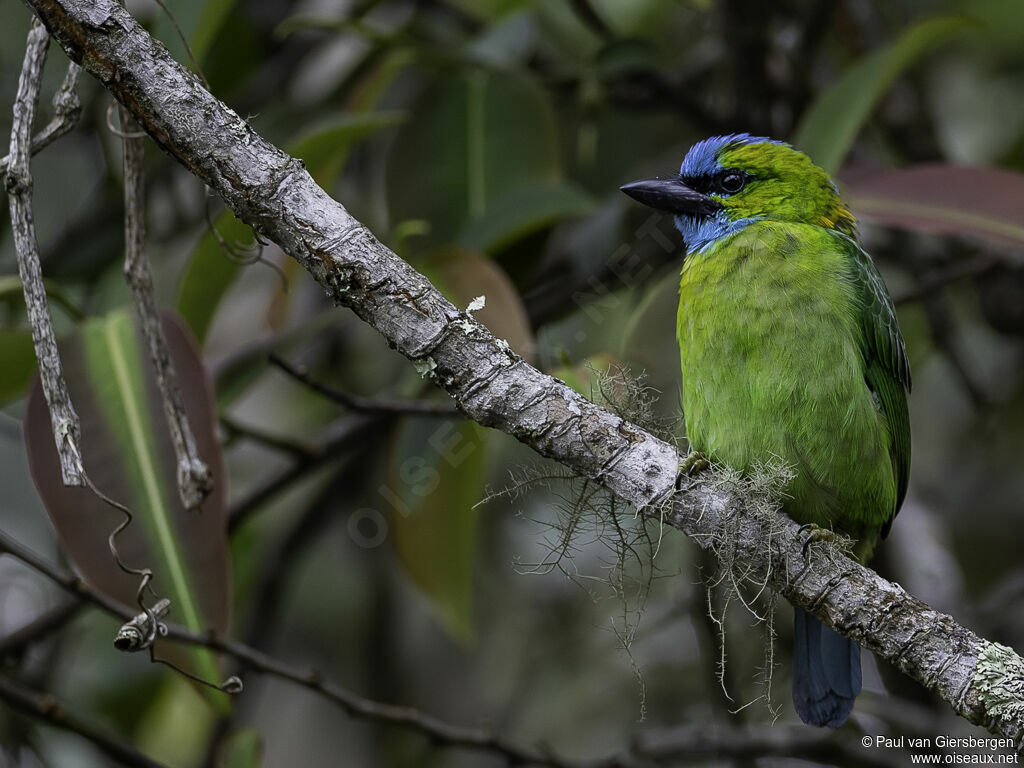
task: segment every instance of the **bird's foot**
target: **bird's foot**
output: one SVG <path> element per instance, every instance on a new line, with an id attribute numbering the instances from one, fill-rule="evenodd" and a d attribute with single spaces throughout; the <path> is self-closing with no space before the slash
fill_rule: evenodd
<path id="1" fill-rule="evenodd" d="M 707 457 L 702 453 L 698 451 L 693 451 L 688 454 L 679 465 L 679 470 L 676 480 L 676 490 L 681 490 L 683 486 L 683 478 L 692 478 L 697 474 L 709 468 L 710 463 Z"/>
<path id="2" fill-rule="evenodd" d="M 810 545 L 815 542 L 824 541 L 834 542 L 837 538 L 836 533 L 831 530 L 822 528 L 817 525 L 812 523 L 808 523 L 800 526 L 797 533 L 808 533 L 802 544 L 802 555 L 807 560 Z"/>

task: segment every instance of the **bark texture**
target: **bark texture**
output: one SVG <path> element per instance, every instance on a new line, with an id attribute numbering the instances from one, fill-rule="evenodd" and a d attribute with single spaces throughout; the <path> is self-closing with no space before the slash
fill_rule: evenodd
<path id="1" fill-rule="evenodd" d="M 50 39 L 45 27 L 35 19 L 29 31 L 24 60 L 13 110 L 13 120 L 5 181 L 19 272 L 43 391 L 50 415 L 56 448 L 60 460 L 62 479 L 65 485 L 80 486 L 84 484 L 83 469 L 80 451 L 80 423 L 70 399 L 59 355 L 44 285 L 36 235 L 32 202 L 33 182 L 30 170 L 31 144 L 31 131 L 39 96 L 43 68 Z"/>

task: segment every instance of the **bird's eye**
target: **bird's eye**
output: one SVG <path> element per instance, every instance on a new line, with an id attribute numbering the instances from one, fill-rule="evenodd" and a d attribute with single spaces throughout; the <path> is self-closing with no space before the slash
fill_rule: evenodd
<path id="1" fill-rule="evenodd" d="M 718 177 L 718 185 L 722 192 L 729 194 L 734 194 L 740 192 L 745 185 L 745 179 L 742 174 L 735 172 L 725 172 Z"/>

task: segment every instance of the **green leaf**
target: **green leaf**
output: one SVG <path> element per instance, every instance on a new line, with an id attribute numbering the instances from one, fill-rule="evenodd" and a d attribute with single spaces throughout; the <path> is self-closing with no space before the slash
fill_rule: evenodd
<path id="1" fill-rule="evenodd" d="M 0 406 L 21 398 L 25 393 L 36 367 L 36 360 L 31 332 L 27 330 L 11 329 L 0 329 L 0 359 L 4 363 L 0 367 Z"/>
<path id="2" fill-rule="evenodd" d="M 472 221 L 493 213 L 504 196 L 514 190 L 546 184 L 556 186 L 562 176 L 555 116 L 546 92 L 531 79 L 506 72 L 479 70 L 442 77 L 420 97 L 412 111 L 415 116 L 400 129 L 387 160 L 387 193 L 391 220 L 425 219 L 431 223 L 431 232 L 415 242 L 423 250 L 452 243 Z"/>
<path id="3" fill-rule="evenodd" d="M 473 507 L 483 495 L 487 431 L 470 421 L 407 419 L 396 431 L 391 450 L 389 484 L 380 490 L 394 510 L 390 518 L 393 546 L 404 571 L 427 597 L 442 625 L 451 636 L 466 646 L 474 641 L 473 599 L 478 513 Z"/>
<path id="4" fill-rule="evenodd" d="M 188 263 L 182 278 L 177 304 L 177 311 L 188 323 L 200 343 L 205 340 L 220 302 L 243 268 L 242 264 L 224 252 L 215 234 L 211 231 L 205 231 Z M 230 245 L 244 248 L 253 242 L 254 235 L 250 227 L 234 216 L 230 210 L 225 210 L 214 220 L 214 227 L 223 239 Z"/>
<path id="5" fill-rule="evenodd" d="M 207 0 L 203 5 L 195 30 L 191 36 L 191 47 L 196 60 L 202 63 L 207 53 L 235 5 L 235 0 Z"/>
<path id="6" fill-rule="evenodd" d="M 848 68 L 835 83 L 822 93 L 803 115 L 794 135 L 793 144 L 829 173 L 836 173 L 857 135 L 879 101 L 899 76 L 922 57 L 975 23 L 965 17 L 939 16 L 920 22 L 906 31 L 895 41 L 869 54 Z"/>
<path id="7" fill-rule="evenodd" d="M 307 130 L 292 140 L 288 152 L 305 162 L 307 169 L 321 187 L 329 188 L 340 173 L 354 144 L 383 128 L 401 123 L 407 118 L 407 114 L 399 111 L 361 112 L 349 114 Z"/>
<path id="8" fill-rule="evenodd" d="M 264 753 L 263 736 L 257 729 L 247 729 L 233 733 L 227 737 L 223 746 L 218 764 L 219 768 L 258 768 L 263 762 Z"/>
<path id="9" fill-rule="evenodd" d="M 550 183 L 528 184 L 513 189 L 498 198 L 483 215 L 469 222 L 457 237 L 459 243 L 473 249 L 494 252 L 519 239 L 544 229 L 565 218 L 584 216 L 592 212 L 595 206 L 593 198 L 578 186 L 564 183 Z"/>
<path id="10" fill-rule="evenodd" d="M 841 176 L 843 198 L 858 218 L 883 225 L 913 230 L 979 238 L 1000 245 L 1021 247 L 1024 243 L 1024 174 L 1003 169 L 962 167 L 939 164 L 926 164 L 895 170 L 870 170 L 850 172 Z"/>
<path id="11" fill-rule="evenodd" d="M 165 331 L 190 422 L 195 433 L 200 455 L 212 469 L 215 489 L 197 514 L 182 507 L 176 485 L 176 462 L 161 401 L 141 334 L 127 310 L 85 323 L 59 344 L 71 398 L 81 420 L 83 461 L 91 480 L 102 492 L 131 509 L 134 521 L 116 539 L 123 560 L 133 568 L 152 568 L 154 591 L 172 600 L 170 619 L 200 633 L 212 630 L 223 633 L 229 629 L 230 588 L 226 528 L 226 474 L 216 433 L 212 393 L 197 346 L 177 319 L 164 317 Z M 139 579 L 120 571 L 108 550 L 107 537 L 122 520 L 122 514 L 104 503 L 88 489 L 63 486 L 48 413 L 37 378 L 29 397 L 25 421 L 25 436 L 33 478 L 62 543 L 63 550 L 91 585 L 129 606 L 135 606 Z M 206 649 L 176 647 L 160 639 L 157 654 L 170 657 L 207 681 L 221 682 L 216 658 Z M 227 705 L 222 694 L 210 694 L 220 708 Z"/>

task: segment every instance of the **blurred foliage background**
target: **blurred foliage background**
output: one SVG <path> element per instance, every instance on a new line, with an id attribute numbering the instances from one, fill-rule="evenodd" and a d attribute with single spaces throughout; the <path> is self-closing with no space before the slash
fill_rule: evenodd
<path id="1" fill-rule="evenodd" d="M 914 373 L 911 413 L 914 457 L 909 498 L 874 566 L 988 639 L 1024 649 L 1024 471 L 1024 19 L 1018 0 L 748 2 L 744 0 L 211 0 L 167 1 L 214 92 L 271 141 L 302 158 L 318 182 L 461 307 L 485 294 L 479 318 L 533 364 L 662 430 L 682 435 L 674 315 L 681 247 L 669 219 L 630 203 L 616 187 L 644 175 L 673 173 L 688 146 L 706 135 L 743 131 L 789 140 L 837 174 L 898 305 Z M 615 510 L 626 532 L 609 531 L 609 500 L 570 480 L 506 436 L 455 419 L 355 412 L 304 387 L 267 361 L 272 351 L 333 389 L 372 398 L 445 399 L 353 314 L 334 308 L 314 282 L 275 247 L 252 248 L 253 236 L 182 168 L 147 145 L 148 245 L 160 303 L 192 331 L 203 355 L 181 363 L 184 380 L 213 381 L 226 496 L 205 513 L 228 519 L 232 587 L 214 573 L 193 570 L 192 590 L 230 589 L 232 635 L 375 699 L 404 704 L 457 723 L 490 723 L 504 737 L 579 758 L 624 753 L 635 736 L 697 726 L 710 733 L 751 733 L 773 721 L 761 682 L 766 630 L 740 607 L 727 617 L 725 698 L 718 675 L 719 640 L 702 579 L 715 565 L 680 534 L 640 528 L 629 510 Z M 440 748 L 403 728 L 352 719 L 313 693 L 274 678 L 245 674 L 246 692 L 228 708 L 168 670 L 111 650 L 115 619 L 82 609 L 33 644 L 1 652 L 3 669 L 171 765 L 503 765 L 493 755 Z M 131 302 L 123 277 L 121 141 L 108 127 L 109 95 L 85 76 L 81 125 L 34 160 L 35 210 L 45 275 L 75 312 L 53 311 L 70 350 Z M 55 562 L 61 557 L 54 528 L 27 468 L 25 397 L 34 364 L 8 224 L 0 221 L 0 528 Z M 983 733 L 952 716 L 919 686 L 866 658 L 865 689 L 850 724 L 809 759 L 844 766 L 843 739 L 863 733 Z M 85 740 L 0 709 L 0 765 L 100 766 L 107 761 Z M 0 558 L 0 639 L 68 601 L 53 584 L 8 557 Z M 9 2 L 0 12 L 0 105 L 12 104 L 30 13 Z M 772 703 L 782 729 L 797 721 L 789 703 L 789 607 L 779 605 Z M 101 408 L 109 359 L 80 354 L 68 375 L 90 392 L 78 409 Z M 183 63 L 189 58 L 169 19 L 155 4 L 134 0 L 128 7 Z M 131 472 L 132 450 L 108 434 L 102 447 L 112 477 Z M 787 762 L 756 754 L 666 758 L 668 765 Z M 67 61 L 53 45 L 42 107 L 59 82 Z M 525 479 L 521 492 L 477 502 Z M 640 383 L 599 375 L 622 368 Z M 179 544 L 187 550 L 201 533 L 185 531 Z M 86 535 L 65 522 L 61 539 Z M 861 762 L 892 757 L 863 750 Z M 162 430 L 158 408 L 146 429 Z"/>

